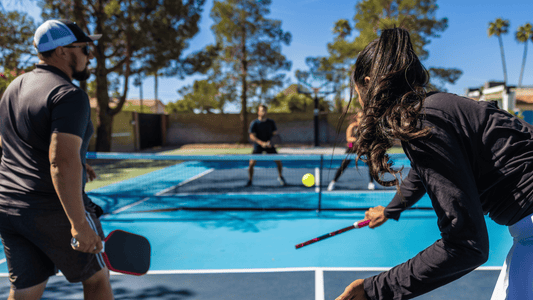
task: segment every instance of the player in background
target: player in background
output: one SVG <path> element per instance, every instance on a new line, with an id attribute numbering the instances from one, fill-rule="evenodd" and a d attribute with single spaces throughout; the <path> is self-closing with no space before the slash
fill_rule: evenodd
<path id="1" fill-rule="evenodd" d="M 266 117 L 267 115 L 268 109 L 266 105 L 261 104 L 258 108 L 258 118 L 251 122 L 249 130 L 249 135 L 250 139 L 253 143 L 253 150 L 252 154 L 262 154 L 264 151 L 268 154 L 278 154 L 274 145 L 272 145 L 271 140 L 273 136 L 278 134 L 276 125 L 274 121 Z M 247 188 L 252 185 L 255 163 L 256 165 L 256 160 L 250 160 L 249 165 L 249 179 L 246 185 Z M 281 161 L 274 161 L 277 165 L 278 176 L 278 180 L 282 186 L 287 185 L 282 175 L 282 165 Z"/>
<path id="2" fill-rule="evenodd" d="M 346 154 L 348 155 L 353 154 L 353 145 L 356 140 L 356 134 L 362 115 L 362 111 L 359 111 L 354 117 L 353 121 L 348 125 L 346 132 L 346 139 L 347 145 Z M 352 160 L 347 158 L 342 161 L 341 166 L 337 170 L 334 178 L 328 186 L 327 190 L 330 191 L 334 190 L 336 183 L 345 170 L 348 166 L 351 161 Z M 370 174 L 370 169 L 368 170 L 369 177 L 368 190 L 375 190 L 375 185 Z"/>

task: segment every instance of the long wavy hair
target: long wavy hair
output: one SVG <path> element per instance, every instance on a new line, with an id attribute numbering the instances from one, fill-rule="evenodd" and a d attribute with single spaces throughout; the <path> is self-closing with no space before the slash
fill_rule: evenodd
<path id="1" fill-rule="evenodd" d="M 409 34 L 404 28 L 385 29 L 379 38 L 373 41 L 358 55 L 351 78 L 352 87 L 356 85 L 360 94 L 363 110 L 363 115 L 357 131 L 356 142 L 353 149 L 357 156 L 357 160 L 361 159 L 368 164 L 372 178 L 383 186 L 399 186 L 399 179 L 397 174 L 401 174 L 402 169 L 393 169 L 389 157 L 386 152 L 393 146 L 395 140 L 407 141 L 429 135 L 430 128 L 422 128 L 419 116 L 426 96 L 426 86 L 429 81 L 429 74 L 419 60 L 413 49 Z M 394 175 L 394 180 L 384 181 L 383 176 L 386 172 Z"/>

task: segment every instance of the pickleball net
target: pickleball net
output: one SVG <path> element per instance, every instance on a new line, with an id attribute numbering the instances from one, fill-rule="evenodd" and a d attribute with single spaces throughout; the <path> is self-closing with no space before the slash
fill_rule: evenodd
<path id="1" fill-rule="evenodd" d="M 100 179 L 88 185 L 87 193 L 95 203 L 101 205 L 106 213 L 135 212 L 151 212 L 181 210 L 236 211 L 244 210 L 257 211 L 364 210 L 377 205 L 387 205 L 396 189 L 381 187 L 379 191 L 371 191 L 365 190 L 369 180 L 367 167 L 361 161 L 356 169 L 353 156 L 339 155 L 172 155 L 114 153 L 88 153 L 88 161 L 95 169 Z M 343 160 L 348 158 L 352 161 L 338 181 L 334 192 L 327 192 L 326 188 L 335 175 Z M 302 177 L 309 172 L 315 176 L 315 186 L 307 187 L 302 184 Z M 408 162 L 403 155 L 392 157 L 398 167 L 405 166 L 404 173 L 407 174 Z M 249 176 L 249 159 L 256 159 L 251 186 L 246 186 Z M 282 163 L 282 175 L 286 184 L 280 184 L 276 160 Z"/>

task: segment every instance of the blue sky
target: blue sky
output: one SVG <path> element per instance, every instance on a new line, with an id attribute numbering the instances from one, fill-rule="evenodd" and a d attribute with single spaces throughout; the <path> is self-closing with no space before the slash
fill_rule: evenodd
<path id="1" fill-rule="evenodd" d="M 438 0 L 437 18 L 447 17 L 449 26 L 442 34 L 440 38 L 435 38 L 426 48 L 429 52 L 429 58 L 423 62 L 426 67 L 460 68 L 464 73 L 456 84 L 446 86 L 450 92 L 462 95 L 467 87 L 478 87 L 490 80 L 503 80 L 502 65 L 497 37 L 489 38 L 487 34 L 488 23 L 498 18 L 508 19 L 510 23 L 509 33 L 503 37 L 509 85 L 517 85 L 523 55 L 524 45 L 516 42 L 514 34 L 518 27 L 528 22 L 533 23 L 533 0 Z M 306 70 L 305 57 L 327 55 L 327 44 L 333 41 L 332 29 L 334 22 L 342 18 L 352 21 L 357 1 L 351 0 L 272 0 L 271 13 L 268 18 L 281 20 L 283 30 L 291 32 L 293 40 L 289 46 L 284 46 L 282 52 L 292 63 L 292 68 L 288 75 L 296 82 L 293 76 L 295 69 Z M 206 45 L 214 42 L 214 36 L 210 29 L 213 22 L 209 15 L 214 0 L 206 0 L 200 27 L 200 33 L 191 40 L 189 51 L 199 50 Z M 194 79 L 202 79 L 202 76 L 193 76 L 183 80 L 172 78 L 160 79 L 158 97 L 165 103 L 177 100 L 179 96 L 177 90 L 184 85 L 191 84 Z M 31 14 L 38 23 L 42 22 L 39 9 L 31 0 L 26 0 L 23 7 L 14 0 L 1 0 L 8 10 L 24 10 Z M 530 42 L 522 85 L 533 85 L 533 43 Z M 153 78 L 147 78 L 143 84 L 143 99 L 151 99 L 155 97 Z M 139 98 L 139 88 L 131 86 L 128 93 L 130 99 Z M 235 112 L 240 109 L 234 105 L 226 108 L 226 112 Z"/>

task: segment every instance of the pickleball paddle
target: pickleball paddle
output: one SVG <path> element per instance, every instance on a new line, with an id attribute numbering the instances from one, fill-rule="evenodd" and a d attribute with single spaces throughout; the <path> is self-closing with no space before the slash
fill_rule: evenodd
<path id="1" fill-rule="evenodd" d="M 352 225 L 335 231 L 329 233 L 310 240 L 303 243 L 298 244 L 295 246 L 297 250 L 298 249 L 303 247 L 314 243 L 328 238 L 336 235 L 353 229 L 360 228 L 367 226 L 370 222 L 370 220 L 362 220 L 356 222 Z"/>
<path id="2" fill-rule="evenodd" d="M 280 138 L 279 134 L 277 134 L 273 136 L 272 137 L 270 141 L 270 143 L 272 147 L 276 147 L 277 145 L 281 144 L 282 140 L 281 142 L 281 136 Z"/>
<path id="3" fill-rule="evenodd" d="M 151 249 L 149 241 L 143 236 L 120 230 L 114 230 L 107 236 L 103 242 L 104 246 L 102 255 L 107 266 L 111 271 L 138 276 L 146 274 L 148 272 L 150 265 Z M 73 237 L 71 244 L 75 247 L 77 242 Z"/>

